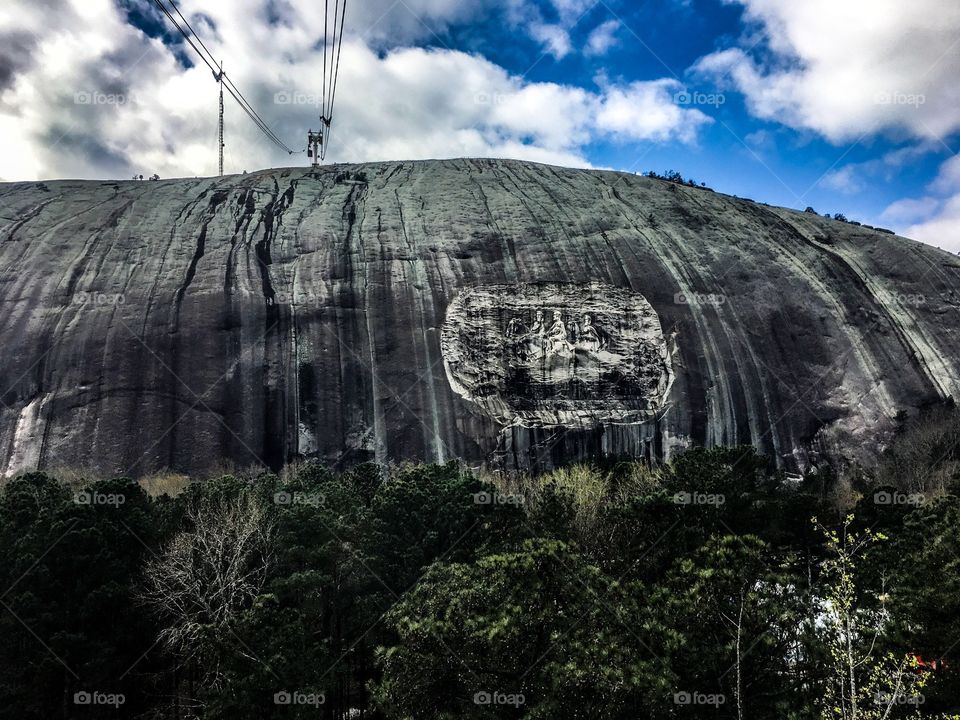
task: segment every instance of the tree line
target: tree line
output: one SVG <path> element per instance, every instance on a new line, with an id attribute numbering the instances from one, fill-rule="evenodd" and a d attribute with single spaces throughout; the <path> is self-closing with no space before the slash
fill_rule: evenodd
<path id="1" fill-rule="evenodd" d="M 177 493 L 148 493 L 132 479 L 66 481 L 38 472 L 6 482 L 0 500 L 0 718 L 601 718 L 747 718 L 873 720 L 910 717 L 956 718 L 960 701 L 960 519 L 952 413 L 927 426 L 907 428 L 881 468 L 788 478 L 749 448 L 694 449 L 658 468 L 631 461 L 564 468 L 540 477 L 486 476 L 452 463 L 444 465 L 360 466 L 341 473 L 308 463 L 278 473 L 234 473 L 186 485 Z"/>

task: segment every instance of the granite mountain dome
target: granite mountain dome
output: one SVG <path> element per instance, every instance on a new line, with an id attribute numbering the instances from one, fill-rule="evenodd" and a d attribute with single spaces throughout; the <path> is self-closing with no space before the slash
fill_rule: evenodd
<path id="1" fill-rule="evenodd" d="M 141 475 L 164 467 L 196 474 L 221 461 L 276 466 L 302 456 L 338 465 L 367 461 L 463 459 L 471 464 L 531 468 L 602 455 L 664 457 L 689 444 L 754 444 L 786 468 L 802 468 L 842 447 L 879 448 L 901 414 L 960 391 L 960 260 L 944 252 L 872 229 L 630 174 L 565 169 L 514 161 L 452 160 L 270 170 L 241 176 L 149 182 L 58 181 L 0 184 L 0 337 L 4 338 L 0 375 L 0 466 L 7 475 L 37 467 L 80 466 L 107 473 Z"/>

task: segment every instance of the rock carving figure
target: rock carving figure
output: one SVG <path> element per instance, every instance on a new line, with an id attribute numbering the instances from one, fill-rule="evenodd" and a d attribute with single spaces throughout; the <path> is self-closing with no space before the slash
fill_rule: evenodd
<path id="1" fill-rule="evenodd" d="M 514 317 L 509 322 L 506 329 L 506 336 L 510 341 L 509 348 L 515 357 L 524 362 L 530 355 L 532 350 L 530 346 L 529 330 L 525 324 L 520 318 Z"/>
<path id="2" fill-rule="evenodd" d="M 533 325 L 530 330 L 531 334 L 536 335 L 542 335 L 544 332 L 544 314 L 542 310 L 537 310 L 535 314 L 535 320 Z"/>
<path id="3" fill-rule="evenodd" d="M 528 335 L 526 346 L 526 357 L 537 356 L 543 357 L 546 353 L 544 312 L 538 309 L 535 313 L 535 318 Z"/>
<path id="4" fill-rule="evenodd" d="M 582 316 L 582 324 L 580 328 L 578 342 L 585 349 L 591 352 L 597 352 L 603 347 L 604 343 L 599 331 L 593 324 L 593 318 L 588 312 Z"/>
<path id="5" fill-rule="evenodd" d="M 529 332 L 526 326 L 521 319 L 514 317 L 509 321 L 507 328 L 507 336 L 513 338 L 518 338 L 524 336 Z"/>
<path id="6" fill-rule="evenodd" d="M 563 321 L 561 316 L 558 312 L 554 318 L 553 322 L 546 333 L 546 345 L 545 349 L 552 354 L 567 354 L 573 349 L 568 339 L 566 326 Z"/>

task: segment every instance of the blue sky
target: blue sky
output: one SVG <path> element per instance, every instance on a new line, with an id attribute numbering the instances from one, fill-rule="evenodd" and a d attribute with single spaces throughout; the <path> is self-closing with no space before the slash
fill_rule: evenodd
<path id="1" fill-rule="evenodd" d="M 724 192 L 779 205 L 839 213 L 960 252 L 960 28 L 960 3 L 950 0 L 661 0 L 657 3 L 627 0 L 350 0 L 331 160 L 347 162 L 488 155 L 632 171 L 673 169 Z M 159 172 L 163 177 L 212 174 L 216 168 L 216 85 L 149 0 L 52 0 L 50 4 L 8 0 L 0 16 L 0 131 L 8 138 L 9 150 L 0 160 L 0 177 L 9 180 L 60 177 L 121 177 Z M 253 104 L 290 146 L 302 150 L 306 128 L 316 126 L 322 8 L 315 0 L 181 0 L 178 5 Z M 289 156 L 266 143 L 249 121 L 227 102 L 227 172 L 306 163 L 303 154 Z"/>
<path id="2" fill-rule="evenodd" d="M 717 97 L 718 103 L 699 107 L 716 121 L 700 131 L 697 143 L 593 141 L 586 149 L 586 157 L 596 166 L 636 171 L 674 169 L 725 192 L 790 207 L 814 206 L 822 212 L 837 212 L 883 224 L 882 212 L 893 203 L 920 190 L 935 179 L 944 160 L 950 157 L 957 136 L 948 136 L 894 172 L 882 168 L 861 170 L 862 179 L 844 184 L 833 175 L 844 168 L 874 162 L 891 152 L 915 147 L 914 139 L 894 129 L 846 141 L 831 141 L 820 134 L 756 117 L 749 111 L 744 95 L 717 81 L 690 70 L 700 58 L 733 45 L 760 29 L 746 16 L 744 4 L 714 0 L 598 3 L 579 17 L 570 34 L 574 46 L 583 50 L 594 28 L 608 21 L 617 23 L 616 42 L 602 56 L 573 52 L 559 59 L 545 51 L 542 45 L 522 31 L 511 31 L 508 42 L 502 42 L 502 21 L 494 15 L 481 22 L 438 31 L 426 44 L 479 53 L 502 66 L 533 81 L 568 83 L 595 88 L 598 74 L 629 81 L 672 77 L 683 83 L 689 91 Z M 557 14 L 548 1 L 539 4 L 546 18 L 557 20 Z M 761 41 L 758 54 L 767 48 Z"/>

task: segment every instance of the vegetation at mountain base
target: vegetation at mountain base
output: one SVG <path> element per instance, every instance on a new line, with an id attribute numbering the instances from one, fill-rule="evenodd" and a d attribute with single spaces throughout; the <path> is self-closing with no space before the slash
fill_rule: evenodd
<path id="1" fill-rule="evenodd" d="M 752 448 L 694 449 L 657 468 L 630 461 L 566 467 L 540 477 L 480 474 L 459 465 L 358 466 L 340 474 L 308 462 L 279 473 L 239 472 L 210 479 L 95 480 L 76 473 L 31 473 L 6 482 L 0 495 L 0 718 L 434 718 L 708 718 L 877 720 L 912 717 L 957 718 L 960 695 L 960 413 L 945 407 L 906 423 L 876 468 L 821 469 L 800 479 L 776 473 Z"/>

